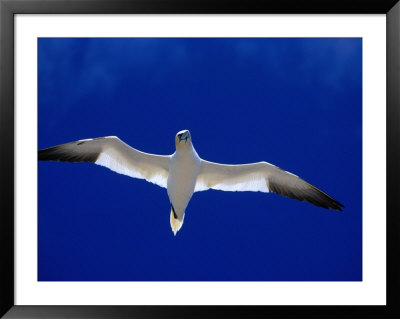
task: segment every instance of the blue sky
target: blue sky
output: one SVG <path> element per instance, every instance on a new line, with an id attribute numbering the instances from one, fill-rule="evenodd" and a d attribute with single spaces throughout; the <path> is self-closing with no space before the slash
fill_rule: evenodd
<path id="1" fill-rule="evenodd" d="M 115 135 L 136 149 L 149 153 L 170 154 L 174 152 L 174 136 L 180 130 L 189 128 L 198 156 L 211 161 L 232 164 L 267 161 L 299 176 L 321 189 L 345 205 L 344 213 L 330 211 L 281 196 L 257 192 L 225 192 L 211 190 L 194 194 L 187 208 L 183 227 L 174 238 L 169 223 L 170 205 L 166 190 L 143 180 L 134 179 L 89 163 L 38 162 L 38 281 L 357 281 L 362 280 L 362 40 L 358 38 L 270 38 L 189 39 L 167 38 L 62 39 L 42 38 L 38 40 L 38 149 L 85 138 Z"/>

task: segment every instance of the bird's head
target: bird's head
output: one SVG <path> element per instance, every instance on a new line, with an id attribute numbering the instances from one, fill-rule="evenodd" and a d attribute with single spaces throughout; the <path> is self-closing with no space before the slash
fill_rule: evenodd
<path id="1" fill-rule="evenodd" d="M 176 135 L 175 142 L 177 150 L 178 149 L 182 149 L 190 148 L 192 144 L 191 137 L 189 130 L 181 130 L 183 131 L 179 131 Z"/>

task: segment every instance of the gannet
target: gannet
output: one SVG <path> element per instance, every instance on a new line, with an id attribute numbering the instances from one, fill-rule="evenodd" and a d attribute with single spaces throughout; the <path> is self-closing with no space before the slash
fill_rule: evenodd
<path id="1" fill-rule="evenodd" d="M 171 155 L 157 155 L 142 152 L 131 147 L 115 136 L 102 137 L 80 140 L 43 149 L 38 151 L 38 160 L 45 161 L 91 162 L 108 168 L 118 173 L 135 178 L 143 179 L 167 189 L 171 206 L 170 217 L 170 223 L 174 236 L 181 229 L 184 219 L 185 211 L 194 192 L 211 189 L 226 191 L 248 191 L 271 192 L 301 201 L 305 201 L 320 207 L 341 211 L 344 206 L 340 203 L 319 189 L 293 174 L 265 161 L 255 163 L 236 165 L 229 165 L 216 163 L 201 159 L 194 148 L 189 130 L 182 130 L 177 133 L 175 139 L 176 151 Z"/>

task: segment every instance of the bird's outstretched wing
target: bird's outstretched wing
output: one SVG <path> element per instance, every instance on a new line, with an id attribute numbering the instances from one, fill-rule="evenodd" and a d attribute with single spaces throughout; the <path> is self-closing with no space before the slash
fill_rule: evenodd
<path id="1" fill-rule="evenodd" d="M 144 179 L 160 186 L 166 188 L 169 171 L 169 164 L 170 156 L 157 155 L 141 152 L 131 147 L 115 136 L 110 136 L 91 139 L 86 139 L 59 145 L 44 149 L 38 151 L 38 160 L 49 161 L 86 162 L 91 162 L 108 168 L 118 173 L 130 176 L 136 178 Z"/>
<path id="2" fill-rule="evenodd" d="M 343 205 L 322 191 L 297 176 L 292 174 L 266 162 L 238 165 L 225 165 L 202 160 L 201 170 L 197 178 L 195 191 L 200 191 L 209 189 L 213 189 L 227 191 L 252 191 L 271 192 L 302 201 L 306 201 L 317 206 L 330 209 L 342 211 Z"/>

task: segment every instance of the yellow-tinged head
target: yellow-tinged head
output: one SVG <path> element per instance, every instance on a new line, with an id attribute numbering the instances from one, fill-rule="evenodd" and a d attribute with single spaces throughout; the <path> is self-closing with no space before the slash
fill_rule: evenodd
<path id="1" fill-rule="evenodd" d="M 176 150 L 177 149 L 181 150 L 188 149 L 192 146 L 191 135 L 189 130 L 180 130 L 176 135 L 175 142 L 176 146 Z"/>

